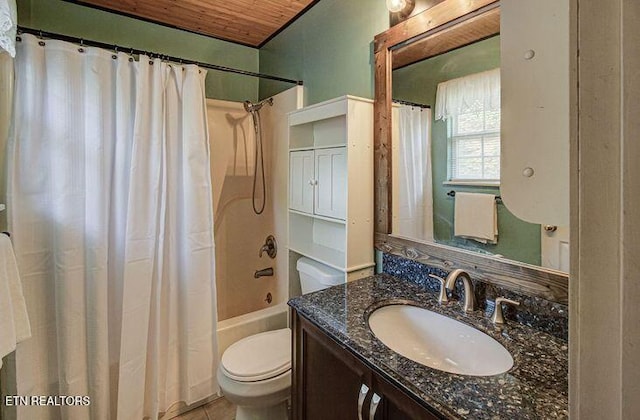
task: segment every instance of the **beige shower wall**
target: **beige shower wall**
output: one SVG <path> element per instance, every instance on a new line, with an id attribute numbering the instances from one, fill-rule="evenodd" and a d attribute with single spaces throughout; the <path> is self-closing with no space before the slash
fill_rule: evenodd
<path id="1" fill-rule="evenodd" d="M 285 302 L 288 298 L 287 254 L 286 249 L 288 161 L 287 134 L 287 113 L 302 106 L 302 87 L 295 87 L 275 96 L 273 107 L 264 106 L 261 112 L 267 202 L 264 211 L 261 215 L 254 214 L 251 204 L 254 167 L 255 139 L 252 118 L 244 109 L 242 103 L 207 99 L 214 215 L 214 232 L 216 248 L 216 278 L 219 321 Z M 278 243 L 278 253 L 275 259 L 270 259 L 265 253 L 261 259 L 258 254 L 268 234 L 274 234 Z M 274 276 L 254 279 L 254 271 L 268 267 L 274 267 Z M 274 297 L 271 304 L 265 301 L 268 292 Z M 259 195 L 262 188 L 257 188 Z"/>

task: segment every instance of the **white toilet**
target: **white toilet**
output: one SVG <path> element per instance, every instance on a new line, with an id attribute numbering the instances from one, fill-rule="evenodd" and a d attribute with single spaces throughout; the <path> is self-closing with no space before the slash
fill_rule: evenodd
<path id="1" fill-rule="evenodd" d="M 224 352 L 217 373 L 217 378 L 224 396 L 237 406 L 236 420 L 282 420 L 288 418 L 287 401 L 290 397 L 291 379 L 291 330 L 287 328 L 261 333 L 246 337 L 233 344 Z M 305 294 L 345 282 L 343 273 L 308 258 L 302 257 L 297 261 L 297 269 L 299 273 L 302 293 Z"/>

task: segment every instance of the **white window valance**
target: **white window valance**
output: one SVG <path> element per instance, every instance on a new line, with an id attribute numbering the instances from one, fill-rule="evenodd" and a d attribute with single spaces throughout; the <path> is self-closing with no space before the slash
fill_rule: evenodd
<path id="1" fill-rule="evenodd" d="M 441 120 L 456 117 L 461 114 L 464 114 L 479 107 L 485 111 L 500 111 L 500 68 L 495 69 L 458 78 L 449 80 L 438 84 L 437 89 L 435 109 L 435 120 Z"/>
<path id="2" fill-rule="evenodd" d="M 7 51 L 11 57 L 15 57 L 15 44 L 17 28 L 17 21 L 16 0 L 0 0 L 0 52 L 3 50 Z"/>

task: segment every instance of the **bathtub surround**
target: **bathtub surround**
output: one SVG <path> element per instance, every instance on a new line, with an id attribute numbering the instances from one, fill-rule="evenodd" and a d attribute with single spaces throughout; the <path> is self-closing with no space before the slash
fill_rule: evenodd
<path id="1" fill-rule="evenodd" d="M 17 45 L 14 132 L 9 144 L 9 222 L 32 326 L 32 338 L 18 345 L 15 355 L 16 395 L 69 395 L 90 396 L 91 405 L 73 407 L 17 407 L 18 418 L 153 418 L 179 400 L 190 404 L 213 395 L 218 389 L 214 374 L 217 364 L 213 221 L 204 90 L 205 71 L 193 66 L 176 66 L 143 56 L 136 62 L 126 54 L 79 46 L 56 40 L 41 40 L 25 34 Z"/>
<path id="2" fill-rule="evenodd" d="M 289 303 L 302 317 L 318 327 L 332 339 L 378 374 L 417 400 L 434 409 L 447 419 L 540 419 L 568 419 L 568 343 L 551 335 L 511 321 L 498 328 L 480 311 L 465 315 L 457 305 L 440 306 L 437 302 L 437 294 L 416 284 L 384 274 L 381 274 L 292 299 Z M 471 325 L 495 339 L 509 351 L 514 360 L 514 367 L 506 373 L 483 377 L 452 374 L 429 368 L 398 355 L 380 342 L 372 333 L 367 323 L 367 315 L 379 307 L 398 300 L 408 300 L 421 307 Z"/>
<path id="3" fill-rule="evenodd" d="M 251 117 L 245 110 L 242 103 L 207 99 L 207 115 L 209 126 L 217 129 L 210 131 L 209 141 L 211 150 L 215 151 L 211 157 L 211 172 L 215 221 L 216 257 L 216 278 L 218 293 L 218 314 L 221 321 L 286 302 L 288 295 L 288 256 L 286 250 L 287 230 L 288 130 L 286 114 L 300 107 L 302 102 L 302 86 L 296 86 L 273 97 L 273 106 L 264 107 L 261 111 L 267 203 L 262 215 L 255 215 L 252 208 L 252 185 L 254 170 L 255 134 Z M 265 252 L 260 258 L 260 250 L 267 235 L 274 235 L 279 245 L 279 251 L 274 259 L 269 258 Z M 265 267 L 274 267 L 274 276 L 254 279 L 254 272 Z M 272 303 L 267 302 L 267 292 L 273 295 Z"/>

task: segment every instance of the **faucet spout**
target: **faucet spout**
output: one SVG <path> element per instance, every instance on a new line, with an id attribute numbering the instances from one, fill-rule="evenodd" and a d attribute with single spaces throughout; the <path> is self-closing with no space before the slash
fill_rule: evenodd
<path id="1" fill-rule="evenodd" d="M 464 312 L 473 312 L 476 307 L 474 288 L 469 274 L 465 271 L 461 269 L 456 269 L 449 273 L 445 281 L 445 285 L 446 289 L 452 291 L 455 287 L 456 281 L 460 278 L 463 282 L 465 298 L 464 305 Z"/>

